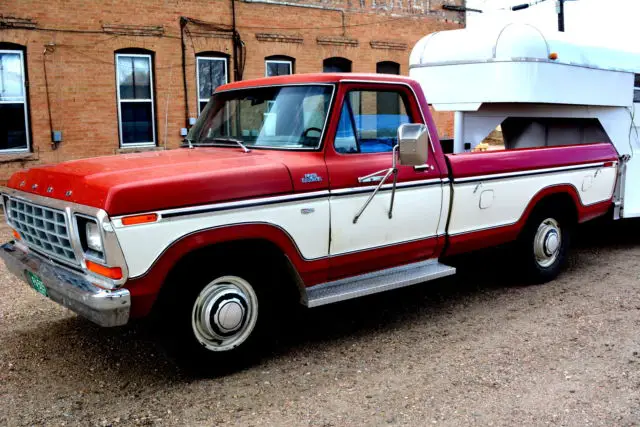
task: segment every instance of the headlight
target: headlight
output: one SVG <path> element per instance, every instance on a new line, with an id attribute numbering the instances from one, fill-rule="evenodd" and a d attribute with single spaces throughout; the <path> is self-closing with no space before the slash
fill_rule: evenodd
<path id="1" fill-rule="evenodd" d="M 92 221 L 86 221 L 86 240 L 88 248 L 101 253 L 103 252 L 103 244 L 98 224 Z"/>

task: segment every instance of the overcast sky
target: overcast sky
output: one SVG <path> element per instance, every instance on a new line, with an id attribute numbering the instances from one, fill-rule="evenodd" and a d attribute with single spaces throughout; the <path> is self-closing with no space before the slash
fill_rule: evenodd
<path id="1" fill-rule="evenodd" d="M 591 44 L 614 46 L 622 50 L 640 52 L 640 0 L 576 0 L 565 2 L 565 31 Z M 484 10 L 484 13 L 467 12 L 467 27 L 472 28 L 487 25 L 497 25 L 510 22 L 524 22 L 533 24 L 544 31 L 552 31 L 557 30 L 556 0 L 548 0 L 524 10 L 520 11 L 500 10 L 514 5 L 531 2 L 531 0 L 467 0 L 467 7 Z"/>

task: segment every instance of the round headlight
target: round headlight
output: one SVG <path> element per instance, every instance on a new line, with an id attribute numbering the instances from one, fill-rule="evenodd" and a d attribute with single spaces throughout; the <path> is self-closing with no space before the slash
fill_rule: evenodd
<path id="1" fill-rule="evenodd" d="M 86 239 L 88 248 L 98 252 L 102 252 L 103 248 L 102 239 L 98 227 L 97 223 L 89 220 L 86 224 Z"/>

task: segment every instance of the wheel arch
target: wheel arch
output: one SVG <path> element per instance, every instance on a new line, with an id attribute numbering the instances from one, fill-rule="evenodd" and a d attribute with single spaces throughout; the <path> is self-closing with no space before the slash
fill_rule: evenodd
<path id="1" fill-rule="evenodd" d="M 579 208 L 582 203 L 577 191 L 573 185 L 564 184 L 545 188 L 541 190 L 532 198 L 520 220 L 520 231 L 521 233 L 525 225 L 533 214 L 541 209 L 558 209 L 562 211 L 563 215 L 567 216 L 568 220 L 575 224 L 580 220 Z"/>
<path id="2" fill-rule="evenodd" d="M 298 284 L 299 293 L 304 285 L 302 277 L 307 273 L 311 274 L 316 270 L 323 271 L 325 260 L 311 261 L 304 259 L 290 235 L 284 230 L 272 224 L 260 223 L 234 225 L 202 230 L 184 236 L 174 242 L 157 258 L 152 266 L 144 275 L 129 280 L 124 286 L 131 292 L 132 302 L 132 317 L 143 317 L 150 313 L 165 283 L 175 274 L 191 262 L 198 259 L 200 255 L 216 251 L 224 253 L 224 256 L 239 256 L 239 252 L 244 248 L 257 247 L 265 252 L 271 260 L 278 259 L 294 284 Z"/>
<path id="3" fill-rule="evenodd" d="M 584 205 L 577 189 L 573 184 L 557 184 L 541 189 L 531 200 L 518 222 L 520 231 L 524 226 L 533 212 L 544 207 L 564 207 L 570 215 L 569 219 L 575 223 L 582 223 L 607 213 L 612 204 L 613 198 L 604 201 L 589 205 Z"/>
<path id="4" fill-rule="evenodd" d="M 517 221 L 508 225 L 449 236 L 449 244 L 446 251 L 443 255 L 448 256 L 474 251 L 493 246 L 499 245 L 517 240 L 523 231 L 532 213 L 546 204 L 559 203 L 563 206 L 570 208 L 571 220 L 579 224 L 607 213 L 612 204 L 612 198 L 592 205 L 583 205 L 577 188 L 570 184 L 557 184 L 540 189 L 531 199 Z"/>

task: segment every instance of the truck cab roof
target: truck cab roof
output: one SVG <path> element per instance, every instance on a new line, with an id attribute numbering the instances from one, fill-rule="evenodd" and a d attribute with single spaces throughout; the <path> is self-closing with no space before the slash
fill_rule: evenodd
<path id="1" fill-rule="evenodd" d="M 362 81 L 374 83 L 379 82 L 389 82 L 413 85 L 418 83 L 413 79 L 405 76 L 386 74 L 362 73 L 309 73 L 307 74 L 297 74 L 282 76 L 261 78 L 230 83 L 217 88 L 216 92 L 274 85 L 286 85 L 309 84 L 319 83 L 322 84 L 334 84 L 342 82 L 357 81 Z"/>

